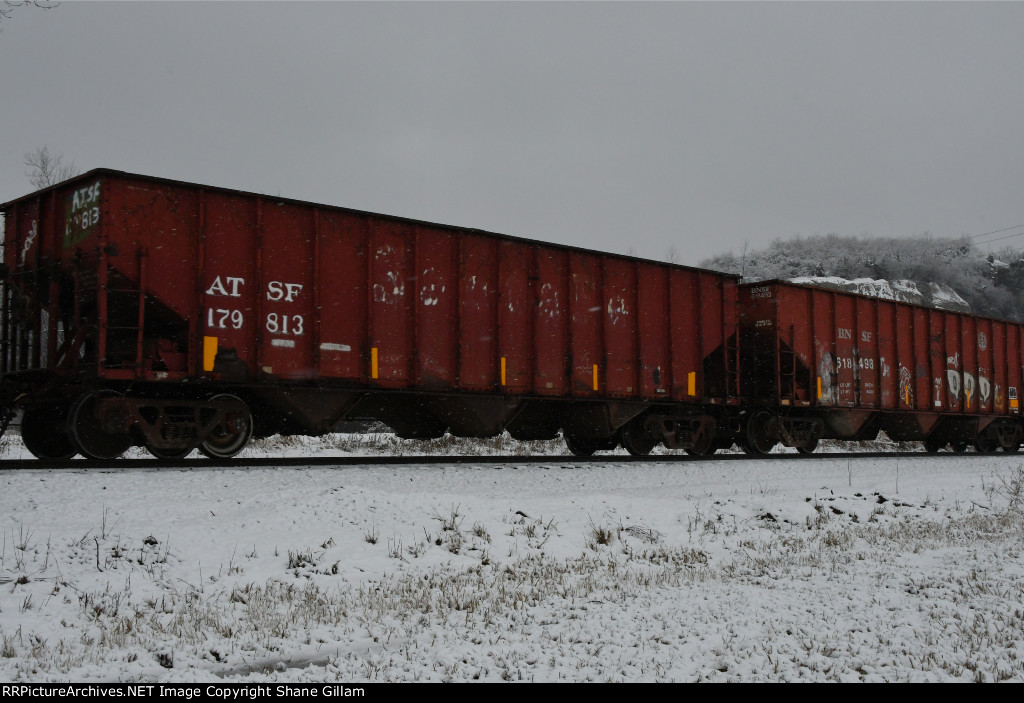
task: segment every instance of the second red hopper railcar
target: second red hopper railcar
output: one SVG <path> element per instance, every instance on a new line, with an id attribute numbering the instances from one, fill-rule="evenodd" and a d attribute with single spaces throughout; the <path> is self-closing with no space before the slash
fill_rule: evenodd
<path id="1" fill-rule="evenodd" d="M 812 452 L 819 438 L 873 439 L 881 429 L 893 440 L 920 440 L 930 452 L 949 445 L 956 451 L 973 444 L 979 451 L 1017 451 L 1024 437 L 1019 398 L 1024 374 L 1024 324 L 775 280 L 741 285 L 740 293 L 745 421 L 743 440 L 755 452 L 767 452 L 778 442 Z"/>

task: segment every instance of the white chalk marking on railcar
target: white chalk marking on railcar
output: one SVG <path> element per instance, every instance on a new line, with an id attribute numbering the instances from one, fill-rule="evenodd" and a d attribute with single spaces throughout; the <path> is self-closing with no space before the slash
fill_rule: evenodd
<path id="1" fill-rule="evenodd" d="M 434 267 L 429 267 L 423 270 L 421 278 L 423 282 L 421 286 L 419 296 L 421 301 L 424 306 L 437 306 L 439 303 L 438 287 L 443 293 L 444 287 L 436 282 L 430 282 L 439 280 L 441 277 L 438 271 Z M 409 280 L 415 280 L 414 278 Z"/>
<path id="2" fill-rule="evenodd" d="M 20 256 L 20 264 L 24 265 L 29 251 L 30 251 L 33 244 L 38 235 L 38 224 L 37 220 L 33 220 L 30 228 L 25 240 Z"/>
<path id="3" fill-rule="evenodd" d="M 399 274 L 393 271 L 388 271 L 385 275 L 391 288 L 390 293 L 384 285 L 378 283 L 373 285 L 373 295 L 374 301 L 386 304 L 394 303 L 399 298 L 404 296 L 405 290 L 405 283 L 401 278 Z"/>
<path id="4" fill-rule="evenodd" d="M 72 210 L 75 211 L 84 208 L 93 203 L 98 201 L 100 196 L 100 183 L 99 181 L 92 185 L 75 191 L 72 197 Z"/>
<path id="5" fill-rule="evenodd" d="M 558 316 L 560 311 L 559 292 L 553 289 L 553 286 L 549 283 L 545 283 L 541 288 L 540 298 L 538 302 L 539 314 L 546 315 L 552 319 Z"/>
<path id="6" fill-rule="evenodd" d="M 296 345 L 294 340 L 288 339 L 271 339 L 271 346 L 276 347 L 294 348 Z"/>
<path id="7" fill-rule="evenodd" d="M 324 351 L 332 351 L 347 352 L 351 351 L 351 347 L 347 344 L 329 343 L 325 342 L 320 344 L 320 349 Z"/>
<path id="8" fill-rule="evenodd" d="M 65 221 L 64 246 L 67 247 L 87 236 L 92 228 L 99 224 L 101 214 L 99 209 L 100 195 L 100 183 L 98 180 L 95 184 L 75 191 L 72 197 L 72 208 Z"/>
<path id="9" fill-rule="evenodd" d="M 436 306 L 439 302 L 439 298 L 436 294 L 436 285 L 431 283 L 432 284 L 426 284 L 421 288 L 420 297 L 421 301 L 424 306 Z"/>
<path id="10" fill-rule="evenodd" d="M 609 300 L 607 307 L 607 311 L 610 322 L 614 325 L 618 322 L 621 317 L 630 315 L 625 299 L 621 296 L 617 296 Z"/>

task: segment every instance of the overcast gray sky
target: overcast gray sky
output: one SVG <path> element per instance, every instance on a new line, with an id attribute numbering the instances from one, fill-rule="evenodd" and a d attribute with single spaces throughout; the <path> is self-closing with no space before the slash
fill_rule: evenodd
<path id="1" fill-rule="evenodd" d="M 1024 224 L 1024 3 L 594 3 L 66 2 L 50 11 L 19 7 L 0 23 L 0 203 L 31 192 L 22 157 L 41 144 L 74 160 L 81 171 L 102 167 L 303 199 L 622 253 L 662 259 L 673 245 L 685 263 L 799 234 L 960 236 Z M 1024 237 L 1000 243 L 1024 247 Z"/>

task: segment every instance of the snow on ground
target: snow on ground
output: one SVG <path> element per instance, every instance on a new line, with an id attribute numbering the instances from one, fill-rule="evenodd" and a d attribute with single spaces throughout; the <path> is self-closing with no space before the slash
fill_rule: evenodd
<path id="1" fill-rule="evenodd" d="M 747 461 L 582 464 L 555 454 L 545 463 L 464 464 L 282 468 L 217 468 L 104 470 L 0 469 L 0 680 L 33 682 L 334 681 L 826 681 L 983 681 L 1024 679 L 1023 460 L 1017 456 L 917 455 Z M 262 452 L 396 451 L 391 439 L 265 443 Z M 7 442 L 6 456 L 21 456 L 20 444 Z M 513 453 L 499 442 L 490 451 Z"/>

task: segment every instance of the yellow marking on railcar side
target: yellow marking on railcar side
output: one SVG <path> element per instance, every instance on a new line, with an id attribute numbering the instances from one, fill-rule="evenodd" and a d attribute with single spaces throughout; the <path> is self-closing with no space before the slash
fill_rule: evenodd
<path id="1" fill-rule="evenodd" d="M 379 374 L 378 359 L 378 348 L 374 346 L 371 350 L 371 375 L 372 379 L 378 379 Z"/>
<path id="2" fill-rule="evenodd" d="M 500 360 L 500 365 L 501 385 L 504 386 L 506 385 L 506 369 L 507 361 L 506 357 L 502 356 Z"/>
<path id="3" fill-rule="evenodd" d="M 216 356 L 218 349 L 218 337 L 204 336 L 203 351 L 203 371 L 213 371 Z"/>
<path id="4" fill-rule="evenodd" d="M 820 400 L 822 397 L 822 381 L 821 377 L 817 377 L 817 398 Z"/>
<path id="5" fill-rule="evenodd" d="M 593 390 L 598 392 L 599 388 L 599 382 L 598 375 L 599 377 L 598 369 L 598 365 L 594 363 L 592 368 L 593 380 Z"/>
<path id="6" fill-rule="evenodd" d="M 696 396 L 696 371 L 692 371 L 688 373 L 687 381 L 688 395 L 691 396 Z"/>

